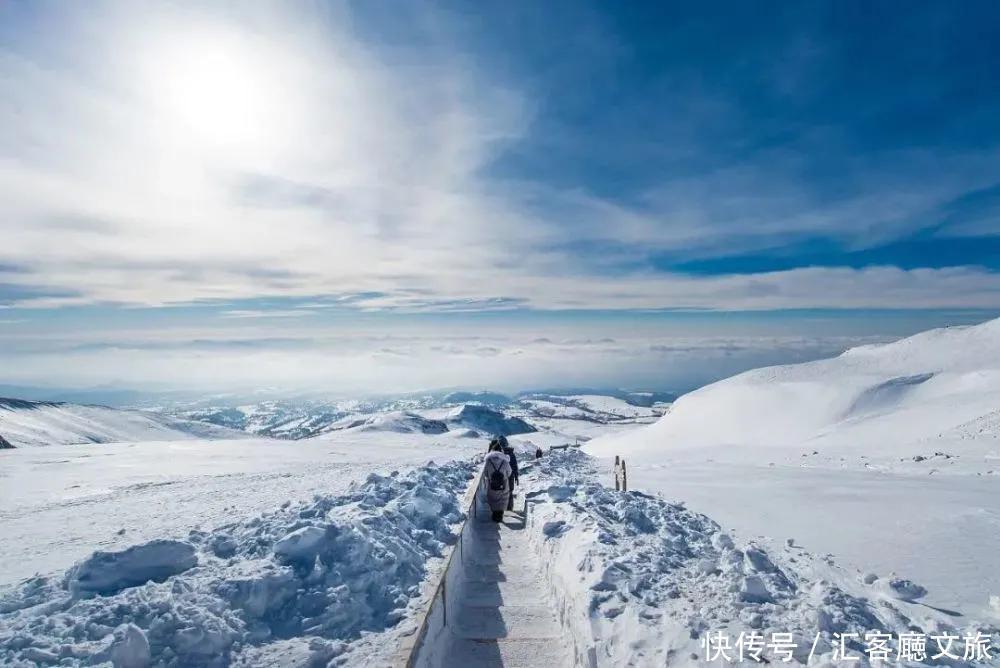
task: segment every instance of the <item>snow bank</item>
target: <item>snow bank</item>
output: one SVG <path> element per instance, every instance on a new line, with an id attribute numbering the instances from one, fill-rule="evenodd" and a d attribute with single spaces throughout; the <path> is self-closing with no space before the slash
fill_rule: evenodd
<path id="1" fill-rule="evenodd" d="M 896 578 L 884 583 L 874 574 L 865 581 L 854 580 L 791 544 L 779 555 L 752 543 L 739 545 L 712 520 L 676 504 L 637 492 L 615 492 L 598 484 L 593 459 L 573 450 L 553 453 L 540 460 L 538 479 L 529 495 L 532 535 L 547 570 L 564 623 L 576 641 L 577 664 L 596 666 L 704 665 L 704 636 L 720 631 L 735 639 L 741 632 L 791 633 L 796 641 L 795 660 L 804 663 L 815 640 L 814 661 L 832 661 L 839 634 L 877 632 L 896 634 L 911 632 L 966 634 L 982 631 L 1000 642 L 1000 630 L 993 624 L 951 617 L 911 601 L 923 594 L 919 585 Z M 763 655 L 772 663 L 782 660 L 766 650 Z"/>
<path id="2" fill-rule="evenodd" d="M 705 387 L 679 398 L 668 415 L 642 431 L 601 439 L 587 445 L 587 452 L 601 456 L 652 455 L 713 446 L 757 446 L 772 448 L 850 444 L 853 448 L 870 450 L 873 455 L 905 456 L 913 443 L 930 437 L 960 435 L 976 424 L 978 437 L 1000 437 L 1000 422 L 990 419 L 1000 404 L 1000 319 L 969 327 L 955 327 L 930 331 L 889 344 L 856 347 L 835 358 L 802 364 L 756 369 Z"/>
<path id="3" fill-rule="evenodd" d="M 153 581 L 161 582 L 171 576 L 184 572 L 198 564 L 194 547 L 188 543 L 170 540 L 155 540 L 145 544 L 135 546 L 120 552 L 96 552 L 89 558 L 78 564 L 67 574 L 66 587 L 77 596 L 112 595 L 124 589 Z"/>
<path id="4" fill-rule="evenodd" d="M 340 496 L 317 496 L 313 501 L 281 508 L 210 532 L 192 532 L 185 541 L 157 540 L 119 552 L 98 552 L 59 578 L 37 577 L 0 593 L 0 665 L 90 665 L 110 660 L 115 666 L 272 665 L 298 652 L 305 662 L 345 661 L 361 635 L 389 630 L 410 614 L 429 564 L 454 538 L 452 528 L 463 516 L 458 500 L 473 473 L 469 463 L 454 463 L 443 466 L 429 465 L 406 474 L 372 475 Z M 392 647 L 391 638 L 379 644 Z"/>

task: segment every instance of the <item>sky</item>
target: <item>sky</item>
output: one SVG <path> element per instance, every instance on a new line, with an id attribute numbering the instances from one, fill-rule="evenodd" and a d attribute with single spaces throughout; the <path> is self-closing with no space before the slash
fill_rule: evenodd
<path id="1" fill-rule="evenodd" d="M 0 383 L 55 386 L 282 387 L 376 391 L 452 386 L 489 387 L 596 385 L 683 389 L 758 365 L 809 359 L 937 326 L 978 322 L 1000 314 L 1000 7 L 990 2 L 876 2 L 753 3 L 469 2 L 4 2 L 0 10 Z"/>

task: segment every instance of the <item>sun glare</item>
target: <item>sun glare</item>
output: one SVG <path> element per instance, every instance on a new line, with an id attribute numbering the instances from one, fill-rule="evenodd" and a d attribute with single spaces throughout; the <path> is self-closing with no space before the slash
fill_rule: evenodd
<path id="1" fill-rule="evenodd" d="M 253 150 L 265 148 L 275 135 L 278 108 L 275 100 L 277 84 L 269 63 L 242 40 L 225 36 L 202 37 L 171 44 L 157 55 L 153 63 L 155 74 L 150 82 L 157 111 L 182 135 L 203 146 Z"/>

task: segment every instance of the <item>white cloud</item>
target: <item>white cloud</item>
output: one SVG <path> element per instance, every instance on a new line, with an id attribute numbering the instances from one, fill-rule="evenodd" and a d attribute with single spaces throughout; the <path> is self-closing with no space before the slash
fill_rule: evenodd
<path id="1" fill-rule="evenodd" d="M 161 304 L 271 296 L 382 293 L 350 302 L 358 308 L 438 311 L 583 308 L 999 307 L 1000 275 L 984 270 L 806 269 L 749 276 L 696 277 L 612 269 L 616 264 L 640 260 L 649 249 L 755 248 L 782 234 L 831 229 L 859 243 L 878 238 L 915 215 L 996 173 L 994 156 L 941 157 L 933 186 L 916 192 L 905 183 L 880 181 L 847 204 L 823 208 L 795 183 L 795 160 L 775 155 L 764 170 L 748 164 L 651 189 L 644 201 L 629 208 L 581 192 L 489 178 L 486 170 L 509 145 L 529 137 L 531 100 L 479 71 L 454 49 L 387 50 L 358 39 L 347 10 L 240 4 L 238 13 L 176 4 L 158 6 L 106 3 L 59 10 L 62 33 L 48 34 L 34 55 L 0 50 L 0 236 L 0 263 L 20 267 L 2 282 L 44 289 L 18 301 L 43 308 L 84 303 Z M 587 243 L 596 248 L 581 258 L 566 243 Z M 926 155 L 910 158 L 913 172 L 928 168 Z"/>
<path id="2" fill-rule="evenodd" d="M 193 299 L 274 294 L 372 289 L 447 267 L 453 274 L 484 267 L 489 258 L 478 229 L 491 226 L 475 175 L 505 138 L 518 134 L 522 120 L 516 96 L 499 88 L 479 89 L 460 68 L 447 62 L 384 63 L 350 36 L 345 18 L 249 12 L 238 20 L 160 11 L 156 17 L 137 16 L 120 5 L 106 11 L 91 36 L 84 30 L 60 38 L 78 43 L 87 77 L 66 69 L 51 69 L 6 52 L 0 61 L 0 136 L 6 157 L 0 164 L 0 196 L 5 202 L 0 259 L 29 268 L 11 280 L 49 287 L 73 287 L 92 300 L 152 304 Z M 114 43 L 136 61 L 127 67 L 104 61 L 94 41 Z M 220 43 L 231 46 L 216 81 L 198 70 L 219 58 Z M 236 91 L 211 92 L 212 82 L 222 85 L 238 70 L 244 76 Z M 193 90 L 170 91 L 169 81 L 209 77 Z M 199 102 L 174 97 L 203 94 L 207 121 L 199 125 Z M 269 100 L 264 112 L 233 103 Z M 280 279 L 257 273 L 260 269 L 287 273 Z"/>

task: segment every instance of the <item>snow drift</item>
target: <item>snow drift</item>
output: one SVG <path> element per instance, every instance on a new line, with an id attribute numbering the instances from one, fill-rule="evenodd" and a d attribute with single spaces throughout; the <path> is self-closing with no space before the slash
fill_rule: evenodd
<path id="1" fill-rule="evenodd" d="M 14 447 L 65 444 L 182 440 L 194 438 L 235 438 L 246 437 L 242 433 L 203 423 L 182 420 L 154 413 L 97 406 L 0 398 L 0 433 Z"/>
<path id="2" fill-rule="evenodd" d="M 193 546 L 185 542 L 159 539 L 118 552 L 97 552 L 71 569 L 67 575 L 64 586 L 75 595 L 81 597 L 97 595 L 112 595 L 130 587 L 138 586 L 151 581 L 160 582 L 197 565 L 197 557 Z"/>
<path id="3" fill-rule="evenodd" d="M 708 517 L 679 504 L 639 492 L 617 492 L 598 483 L 595 460 L 577 451 L 553 452 L 538 462 L 538 478 L 529 494 L 532 534 L 563 616 L 576 643 L 578 665 L 607 666 L 679 666 L 724 665 L 724 661 L 708 662 L 703 644 L 707 634 L 723 632 L 735 639 L 740 633 L 756 633 L 768 638 L 774 633 L 788 633 L 795 646 L 786 659 L 769 648 L 744 658 L 746 663 L 836 665 L 839 635 L 878 632 L 898 637 L 904 633 L 952 634 L 961 641 L 980 632 L 996 641 L 1000 632 L 995 622 L 965 618 L 919 603 L 926 592 L 920 585 L 895 577 L 881 578 L 871 573 L 858 577 L 789 543 L 779 549 L 754 542 L 740 543 Z M 864 657 L 860 641 L 849 644 L 851 655 Z M 866 667 L 866 657 L 852 664 Z M 960 657 L 965 645 L 955 643 Z M 956 661 L 952 665 L 973 665 Z"/>
<path id="4" fill-rule="evenodd" d="M 117 552 L 98 552 L 59 577 L 36 577 L 0 593 L 0 665 L 91 665 L 110 661 L 117 666 L 163 665 L 168 666 L 289 665 L 297 655 L 303 665 L 322 665 L 350 653 L 362 636 L 378 638 L 377 648 L 393 650 L 392 638 L 371 636 L 395 628 L 417 599 L 430 561 L 454 540 L 453 525 L 464 517 L 458 498 L 472 476 L 471 463 L 432 464 L 405 474 L 372 475 L 340 496 L 316 496 L 313 501 L 291 505 L 209 532 L 193 531 L 182 540 L 157 540 Z"/>
<path id="5" fill-rule="evenodd" d="M 589 443 L 587 451 L 602 456 L 664 453 L 668 450 L 711 446 L 749 446 L 784 447 L 796 445 L 854 447 L 876 455 L 902 455 L 914 441 L 931 437 L 1000 437 L 1000 318 L 975 326 L 932 330 L 890 344 L 856 347 L 835 358 L 802 364 L 756 369 L 713 384 L 679 398 L 668 415 L 641 432 Z"/>

